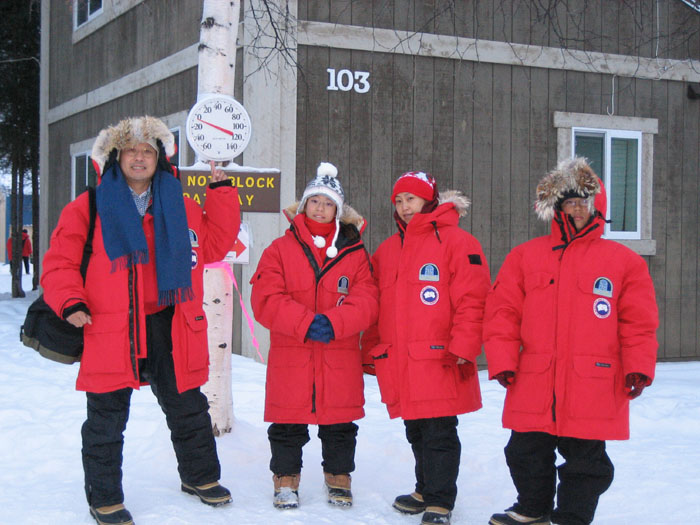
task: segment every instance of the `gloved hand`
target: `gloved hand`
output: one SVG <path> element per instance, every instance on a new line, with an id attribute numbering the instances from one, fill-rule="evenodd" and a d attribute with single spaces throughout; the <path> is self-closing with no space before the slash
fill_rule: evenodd
<path id="1" fill-rule="evenodd" d="M 512 371 L 504 371 L 495 375 L 493 378 L 498 381 L 500 385 L 506 388 L 511 385 L 515 382 L 515 373 Z"/>
<path id="2" fill-rule="evenodd" d="M 329 343 L 334 337 L 334 333 L 333 328 L 328 318 L 322 314 L 316 314 L 312 322 L 307 331 L 306 338 L 323 343 Z"/>
<path id="3" fill-rule="evenodd" d="M 631 388 L 627 395 L 629 399 L 634 399 L 640 396 L 645 387 L 649 384 L 649 379 L 646 375 L 639 373 L 629 373 L 626 377 L 625 384 L 627 388 Z"/>

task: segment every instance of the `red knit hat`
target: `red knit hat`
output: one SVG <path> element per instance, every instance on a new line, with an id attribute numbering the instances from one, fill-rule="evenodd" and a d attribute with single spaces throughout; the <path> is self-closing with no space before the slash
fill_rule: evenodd
<path id="1" fill-rule="evenodd" d="M 431 201 L 436 198 L 437 186 L 435 179 L 430 174 L 420 171 L 411 171 L 405 173 L 400 176 L 394 185 L 391 196 L 391 200 L 395 205 L 395 198 L 397 194 L 407 192 L 419 197 L 427 201 Z"/>

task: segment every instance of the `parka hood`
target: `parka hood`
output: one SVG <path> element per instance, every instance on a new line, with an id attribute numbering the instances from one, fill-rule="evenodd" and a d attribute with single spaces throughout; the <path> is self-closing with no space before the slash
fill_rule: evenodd
<path id="1" fill-rule="evenodd" d="M 584 198 L 597 196 L 603 190 L 600 180 L 590 167 L 584 158 L 577 157 L 562 161 L 539 182 L 536 192 L 535 210 L 537 215 L 541 220 L 550 221 L 555 217 L 556 212 L 560 210 L 561 201 L 567 198 L 576 197 Z M 593 214 L 597 207 L 591 202 L 589 211 Z M 600 210 L 604 216 L 605 208 Z"/>
<path id="2" fill-rule="evenodd" d="M 453 204 L 460 218 L 466 216 L 468 210 L 471 204 L 470 199 L 459 190 L 447 190 L 439 193 L 438 200 L 439 205 L 451 203 Z"/>
<path id="3" fill-rule="evenodd" d="M 99 134 L 92 148 L 91 157 L 96 165 L 98 173 L 101 173 L 113 150 L 120 151 L 125 148 L 134 146 L 140 143 L 149 143 L 159 152 L 158 142 L 162 145 L 165 155 L 169 158 L 175 154 L 175 145 L 174 136 L 162 120 L 149 116 L 125 118 L 117 124 L 103 129 Z"/>

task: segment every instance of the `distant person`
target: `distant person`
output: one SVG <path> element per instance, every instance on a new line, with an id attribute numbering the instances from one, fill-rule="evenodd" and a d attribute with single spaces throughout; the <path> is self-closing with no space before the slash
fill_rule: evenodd
<path id="1" fill-rule="evenodd" d="M 606 452 L 606 440 L 625 440 L 629 438 L 629 401 L 637 397 L 653 380 L 656 360 L 658 316 L 653 285 L 645 260 L 622 244 L 601 238 L 605 226 L 606 198 L 604 186 L 583 158 L 576 158 L 563 161 L 538 184 L 535 211 L 540 219 L 551 222 L 551 233 L 515 247 L 508 255 L 487 298 L 484 326 L 484 340 L 490 378 L 507 388 L 502 424 L 512 432 L 504 454 L 518 495 L 517 502 L 503 513 L 491 515 L 490 525 L 550 524 L 585 525 L 592 523 L 599 498 L 612 483 L 614 467 Z M 565 462 L 555 467 L 557 450 Z"/>
<path id="2" fill-rule="evenodd" d="M 84 193 L 64 208 L 44 259 L 41 282 L 46 301 L 61 318 L 84 330 L 84 348 L 76 388 L 87 392 L 87 418 L 82 428 L 82 452 L 86 494 L 91 514 L 99 524 L 132 525 L 132 516 L 125 507 L 122 486 L 122 452 L 132 390 L 149 383 L 166 417 L 177 461 L 182 491 L 196 496 L 205 504 L 216 506 L 232 502 L 229 490 L 219 484 L 220 468 L 206 397 L 199 389 L 208 379 L 209 359 L 207 340 L 207 321 L 203 308 L 203 267 L 207 263 L 221 260 L 235 241 L 240 223 L 238 194 L 225 174 L 213 166 L 204 209 L 184 195 L 167 157 L 174 153 L 174 137 L 162 121 L 148 116 L 126 119 L 101 131 L 93 147 L 92 158 L 102 176 L 96 190 L 97 218 L 92 252 L 84 285 L 80 265 L 89 222 L 88 193 Z M 142 465 L 131 475 L 146 477 L 156 465 Z"/>
<path id="3" fill-rule="evenodd" d="M 24 266 L 26 274 L 29 275 L 30 273 L 30 258 L 32 254 L 32 244 L 27 229 L 22 229 L 22 259 Z M 11 234 L 7 241 L 7 249 L 8 259 L 11 263 L 12 257 L 12 236 Z M 19 270 L 20 275 L 21 273 L 21 266 Z"/>
<path id="4" fill-rule="evenodd" d="M 478 410 L 482 407 L 476 360 L 482 348 L 482 322 L 485 297 L 490 285 L 489 269 L 479 241 L 459 226 L 459 218 L 465 216 L 470 203 L 462 193 L 457 191 L 438 192 L 437 182 L 431 175 L 419 170 L 400 175 L 393 188 L 391 200 L 395 207 L 394 220 L 398 230 L 377 248 L 371 259 L 378 285 L 380 306 L 378 325 L 363 336 L 364 363 L 368 371 L 375 371 L 382 397 L 391 418 L 401 417 L 404 421 L 406 437 L 411 446 L 415 460 L 415 488 L 412 493 L 398 496 L 393 503 L 394 509 L 407 514 L 422 514 L 422 525 L 449 524 L 456 499 L 461 447 L 457 429 L 458 415 Z"/>
<path id="5" fill-rule="evenodd" d="M 354 462 L 358 427 L 354 422 L 364 416 L 363 373 L 359 340 L 360 332 L 375 322 L 377 315 L 377 291 L 371 272 L 368 255 L 361 238 L 366 222 L 356 211 L 346 204 L 344 190 L 337 176 L 337 168 L 329 163 L 320 163 L 315 177 L 307 185 L 300 201 L 283 211 L 291 224 L 288 230 L 264 251 L 252 280 L 251 302 L 257 321 L 270 330 L 270 345 L 266 384 L 265 421 L 270 423 L 268 434 L 271 450 L 270 469 L 273 473 L 274 493 L 273 505 L 281 510 L 299 507 L 298 491 L 302 466 L 302 448 L 309 440 L 308 424 L 317 424 L 322 447 L 322 465 L 329 504 L 340 506 L 352 506 L 351 475 L 355 468 Z"/>

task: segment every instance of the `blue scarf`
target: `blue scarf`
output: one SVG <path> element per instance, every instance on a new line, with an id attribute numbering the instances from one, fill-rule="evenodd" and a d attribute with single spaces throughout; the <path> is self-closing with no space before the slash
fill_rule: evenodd
<path id="1" fill-rule="evenodd" d="M 156 269 L 159 300 L 159 305 L 171 305 L 194 299 L 191 280 L 191 248 L 181 184 L 171 173 L 158 169 L 152 180 L 153 200 L 151 210 L 154 221 Z M 112 272 L 129 268 L 135 265 L 149 263 L 148 247 L 142 225 L 142 218 L 139 214 L 126 181 L 118 164 L 114 162 L 104 173 L 96 192 L 97 210 L 101 220 L 103 240 L 107 255 L 112 263 Z"/>

